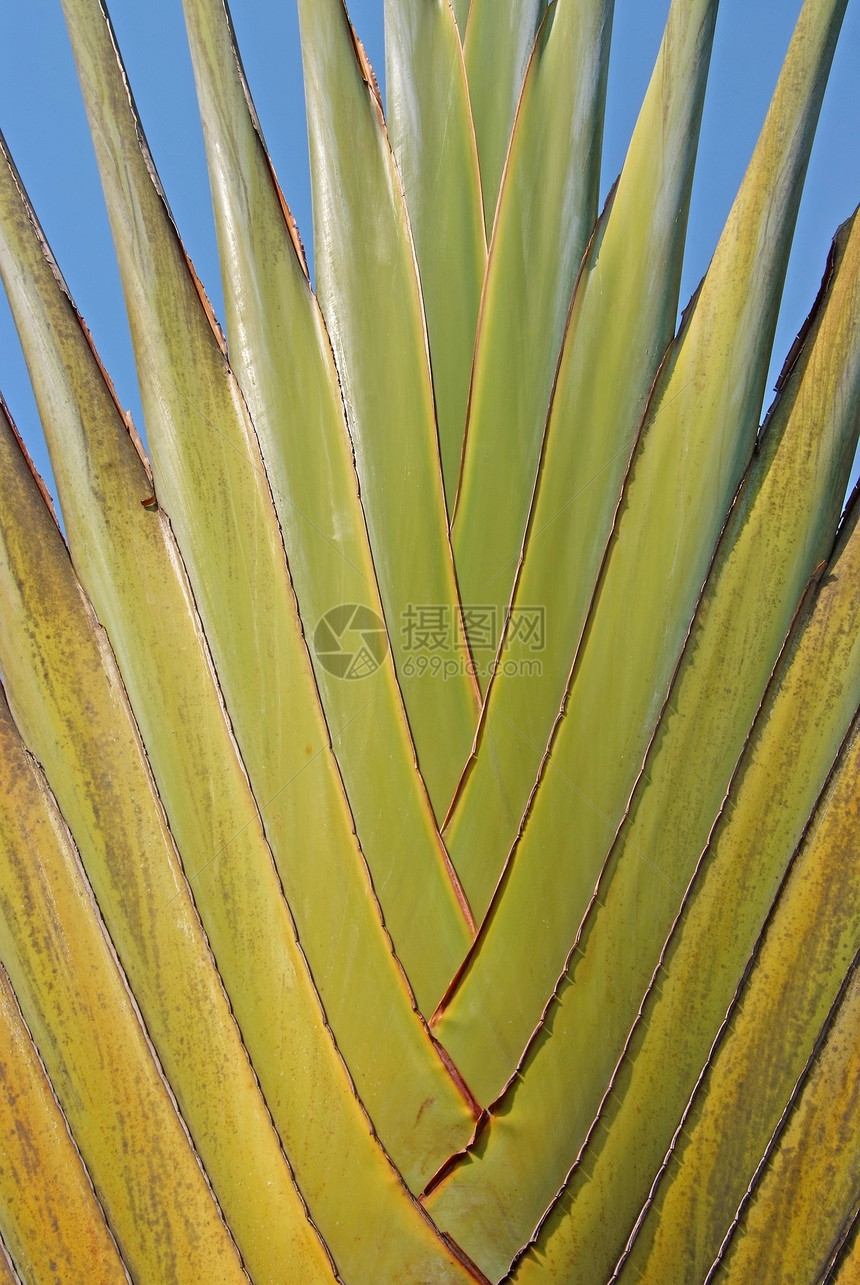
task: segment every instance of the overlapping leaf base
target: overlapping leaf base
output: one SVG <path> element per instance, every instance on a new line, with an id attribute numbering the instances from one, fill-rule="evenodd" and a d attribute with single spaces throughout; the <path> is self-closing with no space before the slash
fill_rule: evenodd
<path id="1" fill-rule="evenodd" d="M 138 363 L 149 454 L 119 406 L 5 149 L 0 164 L 0 266 L 32 377 L 58 487 L 62 529 L 6 412 L 0 418 L 0 1281 L 356 1285 L 850 1282 L 857 1278 L 860 900 L 860 538 L 857 496 L 841 509 L 860 430 L 860 220 L 838 230 L 817 302 L 787 361 L 764 425 L 759 418 L 783 278 L 815 124 L 847 0 L 806 0 L 763 131 L 707 275 L 674 333 L 686 222 L 717 0 L 676 0 L 623 171 L 601 214 L 596 206 L 612 0 L 386 0 L 388 112 L 341 0 L 300 0 L 312 165 L 317 293 L 262 139 L 223 0 L 183 0 L 210 166 L 227 310 L 225 340 L 183 250 L 155 173 L 101 0 L 63 0 L 105 188 Z"/>

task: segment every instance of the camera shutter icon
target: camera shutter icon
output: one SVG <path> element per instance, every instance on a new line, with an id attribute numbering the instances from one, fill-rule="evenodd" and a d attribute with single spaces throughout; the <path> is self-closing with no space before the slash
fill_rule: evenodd
<path id="1" fill-rule="evenodd" d="M 387 632 L 383 620 L 368 607 L 357 604 L 341 604 L 331 609 L 321 618 L 314 632 L 313 647 L 320 664 L 330 673 L 341 679 L 353 681 L 371 676 L 383 664 L 389 649 Z"/>

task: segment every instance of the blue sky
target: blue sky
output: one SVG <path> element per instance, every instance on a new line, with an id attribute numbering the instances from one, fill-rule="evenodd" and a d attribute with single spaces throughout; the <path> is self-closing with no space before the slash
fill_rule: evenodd
<path id="1" fill-rule="evenodd" d="M 96 169 L 58 0 L 0 0 L 4 61 L 0 90 L 0 124 L 62 269 L 124 402 L 140 425 L 139 401 L 121 291 Z M 757 136 L 800 5 L 800 0 L 722 0 L 701 141 L 682 294 L 684 302 L 705 270 Z M 110 8 L 143 122 L 183 239 L 221 317 L 223 310 L 204 156 L 179 0 L 113 0 Z M 832 233 L 860 201 L 860 0 L 850 0 L 809 173 L 775 348 L 774 371 L 778 368 L 817 291 Z M 312 240 L 307 150 L 295 0 L 232 0 L 231 7 L 248 75 L 277 172 L 307 244 Z M 618 172 L 655 56 L 669 0 L 616 0 L 603 173 L 604 192 Z M 38 418 L 5 300 L 0 291 L 0 387 L 42 471 L 48 464 L 39 439 Z M 353 0 L 349 10 L 379 74 L 383 69 L 382 0 Z"/>

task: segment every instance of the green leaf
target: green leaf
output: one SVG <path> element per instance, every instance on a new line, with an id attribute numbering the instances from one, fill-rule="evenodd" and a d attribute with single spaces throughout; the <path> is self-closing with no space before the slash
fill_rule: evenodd
<path id="1" fill-rule="evenodd" d="M 767 927 L 755 962 L 706 1076 L 685 1114 L 686 1125 L 652 1196 L 618 1280 L 665 1283 L 680 1262 L 691 1279 L 703 1279 L 719 1253 L 741 1207 L 765 1163 L 780 1165 L 779 1158 L 767 1160 L 783 1117 L 816 1055 L 833 1008 L 860 947 L 860 887 L 856 875 L 860 852 L 860 725 L 856 723 Z M 784 1209 L 771 1213 L 768 1233 L 784 1252 L 794 1224 Z M 834 1119 L 838 1140 L 828 1146 L 828 1156 L 842 1168 L 847 1138 Z M 776 1267 L 770 1273 L 749 1271 L 746 1279 L 783 1279 Z M 800 1255 L 789 1249 L 789 1261 L 796 1263 Z"/>
<path id="2" fill-rule="evenodd" d="M 755 949 L 758 938 L 860 702 L 860 529 L 856 505 L 852 522 L 798 634 L 784 654 L 736 772 L 733 785 L 666 945 L 612 1080 L 562 1193 L 541 1229 L 538 1241 L 520 1260 L 511 1279 L 519 1285 L 558 1280 L 573 1285 L 613 1269 L 627 1241 L 703 1071 Z"/>
<path id="3" fill-rule="evenodd" d="M 823 1285 L 848 1285 L 857 1280 L 860 1267 L 860 1202 L 856 1202 L 847 1218 L 838 1229 L 822 1278 Z"/>
<path id="4" fill-rule="evenodd" d="M 212 666 L 167 517 L 140 504 L 152 487 L 74 308 L 55 276 L 7 165 L 0 167 L 0 262 L 31 362 L 42 416 L 55 459 L 55 468 L 75 563 L 111 636 L 168 817 L 243 1038 L 304 1197 L 313 1206 L 316 1225 L 328 1231 L 342 1221 L 342 1201 L 332 1177 L 349 1160 L 349 1174 L 360 1173 L 361 1223 L 369 1228 L 391 1201 L 391 1167 L 375 1140 L 334 1042 L 300 947 L 263 828 L 213 677 Z M 426 1086 L 437 1095 L 416 1124 L 392 1126 L 382 1112 L 393 1156 L 413 1181 L 431 1173 L 472 1131 L 472 1114 L 440 1063 L 430 1057 Z M 392 1043 L 389 1057 L 380 1050 L 373 1066 L 377 1085 L 395 1085 L 403 1074 L 403 1054 Z M 392 1226 L 390 1247 L 395 1252 L 398 1237 Z"/>
<path id="5" fill-rule="evenodd" d="M 540 1038 L 500 1103 L 469 1162 L 453 1172 L 427 1203 L 439 1223 L 469 1246 L 480 1236 L 492 1244 L 504 1243 L 495 1210 L 504 1210 L 507 1227 L 532 1219 L 527 1236 L 561 1182 L 598 1106 L 633 1022 L 725 794 L 806 582 L 832 545 L 860 425 L 860 219 L 856 218 L 837 237 L 823 293 L 812 315 L 803 348 L 770 415 L 761 446 L 728 521 L 669 700 L 621 831 L 594 891 L 584 884 L 577 892 L 586 910 L 569 958 L 561 1008 L 551 1019 L 552 1039 Z M 523 1014 L 507 1013 L 512 1036 L 507 1058 L 497 1056 L 499 1080 L 540 1019 L 545 997 L 536 993 Z M 586 1063 L 578 1063 L 576 1094 L 570 1092 L 569 1070 L 581 1048 L 591 1049 Z M 722 696 L 704 720 L 702 705 L 715 690 Z"/>
<path id="6" fill-rule="evenodd" d="M 546 14 L 529 64 L 508 157 L 492 239 L 478 331 L 462 469 L 452 531 L 457 576 L 465 608 L 493 611 L 491 640 L 467 614 L 467 628 L 483 691 L 509 597 L 528 516 L 557 362 L 576 275 L 597 215 L 601 146 L 613 0 L 559 0 Z"/>
<path id="7" fill-rule="evenodd" d="M 0 1242 L 0 1282 L 4 1285 L 21 1285 L 20 1279 L 15 1272 L 6 1247 Z"/>
<path id="8" fill-rule="evenodd" d="M 670 695 L 604 875 L 599 864 L 582 864 L 567 885 L 570 919 L 557 944 L 563 961 L 578 930 L 574 914 L 586 911 L 599 875 L 603 895 L 620 862 L 623 891 L 611 891 L 615 929 L 600 942 L 598 961 L 576 988 L 583 1004 L 595 1003 L 606 1057 L 626 1032 L 628 1006 L 617 997 L 606 1008 L 611 978 L 633 971 L 639 982 L 628 992 L 631 999 L 645 987 L 695 860 L 704 845 L 800 597 L 816 566 L 829 554 L 856 446 L 860 397 L 860 332 L 856 323 L 860 268 L 860 231 L 854 222 L 840 233 L 829 297 L 820 307 L 800 361 L 771 416 L 758 453 L 723 534 Z M 517 1011 L 502 1015 L 492 996 L 469 995 L 469 978 L 438 1026 L 440 1038 L 458 1011 L 469 1013 L 470 1030 L 494 1031 L 495 1052 L 481 1051 L 487 1102 L 501 1091 L 537 1021 L 560 968 L 553 975 L 549 959 L 541 975 L 516 977 Z M 700 712 L 714 690 L 724 696 L 705 721 Z M 599 1083 L 601 1058 L 596 1051 L 592 1063 Z M 641 927 L 630 934 L 631 919 Z"/>
<path id="9" fill-rule="evenodd" d="M 8 447 L 1 458 L 5 475 L 20 480 L 14 492 L 8 486 L 2 520 L 6 564 L 0 586 L 3 603 L 19 624 L 2 642 L 0 661 L 16 706 L 26 714 L 26 737 L 45 766 L 77 841 L 136 999 L 242 1254 L 258 1281 L 282 1281 L 283 1262 L 298 1260 L 314 1279 L 328 1279 L 330 1268 L 298 1190 L 233 1020 L 159 805 L 106 642 L 74 580 L 62 544 L 20 451 L 18 464 Z M 351 1081 L 332 1053 L 320 1013 L 307 1013 L 312 994 L 305 981 L 304 994 L 293 997 L 281 1028 L 277 1061 L 268 1061 L 266 1081 L 315 1208 L 326 1243 L 358 1280 L 366 1276 L 369 1265 L 383 1263 L 392 1274 L 438 1272 L 445 1282 L 468 1278 L 410 1196 L 400 1176 L 377 1148 L 370 1122 L 357 1111 Z M 345 1219 L 333 1175 L 340 1164 L 361 1182 L 355 1225 Z M 77 789 L 62 778 L 59 761 L 78 763 Z M 383 1211 L 389 1230 L 382 1258 L 375 1227 Z M 262 1191 L 244 1179 L 249 1172 L 261 1175 Z M 303 970 L 286 979 L 287 986 L 301 987 Z M 253 936 L 261 925 L 244 923 L 240 928 Z M 64 625 L 51 631 L 52 612 Z M 268 997 L 259 1021 L 268 1020 Z"/>
<path id="10" fill-rule="evenodd" d="M 468 1244 L 479 1234 L 499 1243 L 493 1212 L 498 1207 L 536 1220 L 569 1166 L 572 1148 L 583 1138 L 619 1056 L 725 792 L 805 582 L 832 545 L 860 423 L 860 312 L 855 306 L 860 280 L 860 228 L 856 219 L 840 231 L 826 278 L 827 288 L 814 311 L 804 347 L 771 414 L 762 443 L 727 525 L 666 710 L 629 809 L 629 816 L 589 902 L 587 885 L 578 894 L 587 909 L 571 953 L 561 1012 L 552 1018 L 552 1041 L 539 1040 L 525 1065 L 529 1073 L 514 1080 L 469 1164 L 455 1171 L 429 1202 L 441 1224 Z M 539 996 L 534 997 L 533 1013 L 508 1023 L 523 1044 L 540 1017 Z M 577 1094 L 570 1093 L 568 1067 L 582 1046 L 593 1050 L 577 1075 Z M 723 695 L 705 721 L 699 712 L 710 691 Z"/>
<path id="11" fill-rule="evenodd" d="M 656 370 L 674 330 L 687 214 L 716 9 L 715 0 L 685 0 L 672 6 L 667 32 L 620 179 L 585 256 L 568 322 L 508 631 L 482 715 L 476 750 L 445 831 L 449 849 L 478 914 L 485 910 L 516 831 L 561 703 L 611 527 L 626 469 Z M 539 617 L 543 639 L 524 628 Z M 513 579 L 513 567 L 506 569 L 506 585 Z"/>
<path id="12" fill-rule="evenodd" d="M 780 1145 L 755 1192 L 755 1199 L 745 1210 L 726 1257 L 712 1279 L 723 1285 L 743 1285 L 752 1280 L 777 1280 L 788 1285 L 821 1279 L 844 1233 L 845 1222 L 856 1218 L 858 1184 L 860 1180 L 860 1141 L 856 1127 L 856 1100 L 860 1071 L 860 1042 L 856 1039 L 860 1017 L 860 977 L 855 966 L 837 1016 L 802 1097 L 781 1138 Z M 858 1243 L 854 1231 L 854 1243 L 828 1280 L 847 1285 L 857 1277 Z"/>
<path id="13" fill-rule="evenodd" d="M 449 1105 L 457 1095 L 413 1003 L 383 925 L 330 744 L 288 574 L 280 530 L 247 408 L 218 344 L 157 186 L 101 10 L 89 0 L 69 0 L 70 27 L 85 95 L 100 131 L 98 151 L 136 346 L 158 501 L 166 509 L 183 555 L 219 683 L 304 952 L 335 1037 L 372 1119 L 393 1153 L 412 1146 L 413 1122 L 440 1091 Z M 380 1076 L 379 1048 L 388 1047 L 387 1073 Z M 345 977 L 340 965 L 345 953 L 355 962 Z M 414 1159 L 413 1181 L 428 1157 Z"/>
<path id="14" fill-rule="evenodd" d="M 460 765 L 467 757 L 477 719 L 477 692 L 469 671 L 449 541 L 422 304 L 413 246 L 400 180 L 384 127 L 375 81 L 340 0 L 299 0 L 309 124 L 318 292 L 338 365 L 366 516 L 397 670 L 422 772 L 437 816 L 444 816 L 454 791 Z M 441 628 L 443 654 L 416 655 L 412 622 L 424 612 L 433 613 Z"/>
<path id="15" fill-rule="evenodd" d="M 752 451 L 780 288 L 809 149 L 845 0 L 809 0 L 803 11 L 756 151 L 700 294 L 659 377 L 634 455 L 566 698 L 527 811 L 521 835 L 510 834 L 514 846 L 477 943 L 437 1032 L 480 1101 L 489 1103 L 503 1087 L 560 974 L 631 793 L 671 683 L 728 509 Z M 636 652 L 627 645 L 632 621 L 636 627 Z"/>
<path id="16" fill-rule="evenodd" d="M 389 134 L 401 176 L 418 262 L 429 341 L 440 449 L 448 512 L 452 511 L 459 477 L 476 331 L 487 257 L 477 153 L 462 51 L 449 0 L 386 0 L 386 73 Z"/>
<path id="17" fill-rule="evenodd" d="M 63 531 L 12 427 L 0 413 L 0 676 L 0 867 L 0 1280 L 87 1279 L 303 1285 L 490 1285 L 793 1279 L 846 1284 L 858 1261 L 855 972 L 860 964 L 860 490 L 839 514 L 860 425 L 860 214 L 837 233 L 818 301 L 789 355 L 763 428 L 757 426 L 778 297 L 823 84 L 847 0 L 806 0 L 767 123 L 710 271 L 673 338 L 690 181 L 717 0 L 676 0 L 622 176 L 598 219 L 594 203 L 612 0 L 386 0 L 392 147 L 372 71 L 339 0 L 301 0 L 322 304 L 264 142 L 224 0 L 184 0 L 210 166 L 228 317 L 229 350 L 172 223 L 101 0 L 65 0 L 119 253 L 154 463 L 121 408 L 10 162 L 0 156 L 0 261 L 55 466 Z M 481 180 L 495 169 L 491 245 L 487 255 Z"/>
<path id="18" fill-rule="evenodd" d="M 451 3 L 458 27 L 459 34 L 461 42 L 465 34 L 470 8 L 470 0 L 451 0 Z"/>
<path id="19" fill-rule="evenodd" d="M 5 970 L 0 966 L 0 1078 L 5 1086 L 14 1086 L 14 1092 L 0 1094 L 0 1132 L 3 1160 L 3 1195 L 0 1199 L 0 1230 L 22 1273 L 29 1279 L 48 1279 L 50 1273 L 69 1280 L 89 1280 L 95 1285 L 127 1285 L 126 1270 L 101 1208 L 19 1009 Z M 15 1285 L 4 1254 L 0 1250 L 0 1280 L 5 1285 Z M 164 1244 L 170 1243 L 174 1228 L 161 1227 Z M 0 695 L 0 728 L 8 715 Z M 212 1237 L 227 1240 L 222 1226 Z"/>
<path id="20" fill-rule="evenodd" d="M 288 214 L 261 138 L 229 24 L 221 0 L 187 0 L 186 14 L 211 173 L 228 311 L 227 326 L 236 376 L 246 397 L 263 456 L 328 726 L 341 729 L 334 749 L 361 843 L 393 942 L 421 1006 L 431 1012 L 473 938 L 420 775 L 391 658 L 331 347 Z M 342 653 L 324 654 L 321 635 L 348 654 L 348 639 L 364 647 L 369 673 L 354 680 L 337 667 Z M 364 617 L 370 626 L 337 638 L 334 631 L 344 604 L 356 604 L 348 622 Z M 385 746 L 388 769 L 383 776 L 368 745 Z M 397 859 L 402 850 L 410 852 L 409 863 Z M 379 652 L 366 653 L 366 637 Z"/>
<path id="21" fill-rule="evenodd" d="M 72 833 L 122 967 L 194 1143 L 242 1254 L 261 1281 L 276 1282 L 284 1253 L 303 1252 L 316 1280 L 326 1280 L 327 1264 L 294 1185 L 223 990 L 172 841 L 107 641 L 75 580 L 62 540 L 4 414 L 0 427 L 0 463 L 5 481 L 0 527 L 0 601 L 6 626 L 0 638 L 0 662 L 15 723 L 41 765 Z M 126 1067 L 140 1063 L 145 1038 L 138 1032 L 131 1049 L 113 1049 L 110 1057 L 90 1045 L 78 1064 L 75 1091 L 78 1103 L 89 1100 L 79 1087 L 96 1066 L 104 1066 L 105 1085 L 91 1088 L 110 1108 L 107 1121 L 99 1112 L 98 1128 L 109 1135 L 128 1109 L 129 1128 L 137 1129 L 137 1162 L 147 1193 L 152 1180 L 145 1157 L 152 1136 L 173 1135 L 159 1164 L 176 1173 L 178 1210 L 191 1198 L 194 1182 L 173 1152 L 186 1141 L 182 1125 L 158 1120 L 171 1103 L 164 1087 L 162 1108 L 117 1105 Z M 84 995 L 84 973 L 59 963 L 75 947 L 98 955 L 101 970 L 113 962 L 78 871 L 73 871 L 77 892 L 64 894 L 75 917 L 63 925 L 60 941 L 36 965 L 26 968 L 10 955 L 8 935 L 2 953 L 20 999 L 25 1003 L 24 983 L 39 981 L 44 993 Z M 39 890 L 39 911 L 6 929 L 25 947 L 38 951 L 40 937 L 33 925 L 61 916 L 60 894 L 34 878 L 35 889 L 21 883 L 32 876 L 21 856 L 29 849 L 27 817 L 37 804 L 22 805 L 7 786 L 4 799 L 4 871 L 19 884 L 6 892 L 6 907 L 28 910 Z M 32 793 L 22 748 L 16 745 L 8 715 L 4 725 L 4 756 L 13 755 L 2 779 Z M 211 1252 L 222 1260 L 227 1281 L 242 1274 L 228 1239 L 213 1234 Z M 107 985 L 94 976 L 81 1003 L 84 1014 L 108 1005 Z M 125 1017 L 111 1006 L 104 1024 L 127 1031 L 133 1011 L 124 992 Z M 249 1171 L 266 1175 L 262 1192 L 249 1193 L 243 1177 Z M 42 1024 L 45 1039 L 66 1026 L 55 1018 Z M 48 837 L 62 826 L 55 816 L 40 823 Z M 183 1244 L 171 1249 L 167 1257 L 189 1257 Z M 124 1189 L 114 1197 L 133 1210 Z M 196 1200 L 210 1199 L 202 1182 Z M 137 1069 L 152 1082 L 154 1070 Z M 199 1269 L 220 1274 L 221 1265 Z M 121 1134 L 111 1145 L 122 1149 Z M 65 769 L 77 768 L 74 781 Z"/>
<path id="22" fill-rule="evenodd" d="M 473 0 L 468 9 L 468 27 L 458 19 L 461 36 L 465 34 L 464 50 L 481 172 L 484 218 L 488 236 L 492 231 L 503 171 L 527 65 L 548 0 Z"/>

